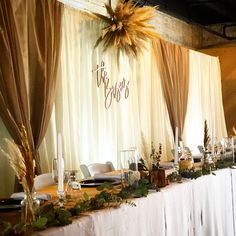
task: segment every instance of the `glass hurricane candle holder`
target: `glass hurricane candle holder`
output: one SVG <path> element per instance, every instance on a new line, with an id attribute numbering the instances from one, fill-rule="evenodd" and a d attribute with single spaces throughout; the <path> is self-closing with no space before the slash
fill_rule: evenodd
<path id="1" fill-rule="evenodd" d="M 137 149 L 133 148 L 132 149 L 122 150 L 121 153 L 121 161 L 122 183 L 123 186 L 130 185 L 137 185 L 140 178 L 140 174 L 138 170 L 138 156 Z"/>

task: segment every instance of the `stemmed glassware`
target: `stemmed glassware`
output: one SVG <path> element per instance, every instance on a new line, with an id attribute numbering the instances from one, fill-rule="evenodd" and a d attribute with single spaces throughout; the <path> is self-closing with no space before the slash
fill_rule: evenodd
<path id="1" fill-rule="evenodd" d="M 58 180 L 59 172 L 59 168 L 58 159 L 56 158 L 54 158 L 52 162 L 52 177 L 54 181 L 54 182 L 58 184 L 58 189 L 57 193 L 59 198 L 56 202 L 55 204 L 59 205 L 60 207 L 64 207 L 65 197 L 65 193 L 63 184 L 62 182 L 59 188 L 59 184 Z M 62 158 L 63 163 L 61 163 L 62 167 L 61 172 L 62 170 L 63 176 L 63 183 L 65 180 L 65 176 L 64 165 L 64 161 Z"/>
<path id="2" fill-rule="evenodd" d="M 70 170 L 72 171 L 68 171 L 68 180 L 66 190 L 66 195 L 70 197 L 71 198 L 76 197 L 74 196 L 78 195 L 78 190 L 82 189 L 80 184 L 78 180 L 77 182 L 76 173 L 79 171 L 75 170 Z"/>

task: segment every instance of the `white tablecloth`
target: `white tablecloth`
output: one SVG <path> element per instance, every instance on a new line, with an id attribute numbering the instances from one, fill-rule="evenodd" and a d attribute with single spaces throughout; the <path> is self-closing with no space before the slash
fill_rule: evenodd
<path id="1" fill-rule="evenodd" d="M 232 192 L 231 173 L 231 169 L 226 169 L 222 170 L 214 171 L 215 175 L 211 175 L 203 176 L 194 181 L 193 188 L 193 192 L 194 226 L 194 235 L 199 236 L 217 236 L 215 235 L 224 236 L 233 236 L 234 234 L 233 208 L 232 203 Z"/>
<path id="2" fill-rule="evenodd" d="M 91 212 L 86 215 L 73 220 L 72 224 L 62 227 L 54 227 L 40 232 L 40 235 L 51 236 L 72 236 L 76 235 L 83 236 L 159 236 L 225 236 L 231 236 L 235 235 L 236 195 L 236 170 L 224 169 L 215 172 L 215 175 L 211 175 L 203 176 L 195 180 L 187 180 L 180 184 L 172 184 L 158 192 L 149 194 L 146 198 L 133 199 L 137 207 L 133 207 L 126 204 L 117 209 L 108 209 Z"/>
<path id="3" fill-rule="evenodd" d="M 177 183 L 167 187 L 161 191 L 164 201 L 159 203 L 164 205 L 165 221 L 165 234 L 161 235 L 172 236 L 188 236 L 193 234 L 192 217 L 193 214 L 192 209 L 192 184 L 189 180 L 181 184 Z"/>

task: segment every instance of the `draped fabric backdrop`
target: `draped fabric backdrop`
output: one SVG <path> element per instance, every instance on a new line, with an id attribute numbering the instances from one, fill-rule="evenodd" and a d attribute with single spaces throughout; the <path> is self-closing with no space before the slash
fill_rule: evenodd
<path id="1" fill-rule="evenodd" d="M 152 140 L 157 148 L 159 143 L 163 143 L 163 161 L 172 158 L 170 152 L 166 150 L 172 146 L 173 137 L 166 107 L 161 87 L 160 78 L 157 68 L 152 62 L 155 58 L 149 43 L 140 60 L 129 61 L 127 57 L 123 55 L 120 60 L 119 68 L 113 53 L 103 53 L 101 48 L 94 49 L 95 42 L 99 36 L 101 28 L 104 26 L 102 22 L 86 14 L 74 9 L 66 8 L 64 12 L 62 39 L 61 71 L 58 85 L 54 111 L 46 137 L 41 148 L 41 154 L 46 161 L 42 162 L 42 166 L 43 170 L 48 171 L 52 162 L 52 158 L 56 156 L 56 141 L 57 133 L 61 131 L 63 138 L 63 151 L 67 169 L 79 169 L 79 165 L 83 163 L 87 164 L 95 162 L 104 162 L 109 160 L 113 162 L 115 167 L 119 167 L 120 151 L 131 147 L 137 147 L 140 153 L 143 153 L 141 135 L 143 134 L 145 141 L 150 149 Z M 103 83 L 98 89 L 96 78 L 96 73 L 91 71 L 104 61 L 109 81 L 109 87 L 114 86 L 116 82 L 120 82 L 124 77 L 129 83 L 129 96 L 126 100 L 124 97 L 124 91 L 121 92 L 121 97 L 118 103 L 113 99 L 112 103 L 110 108 L 106 109 L 104 105 L 105 100 Z"/>
<path id="2" fill-rule="evenodd" d="M 161 40 L 156 40 L 153 44 L 154 51 L 157 58 L 157 65 L 160 72 L 162 85 L 171 123 L 173 134 L 175 131 L 175 127 L 178 127 L 180 131 L 178 134 L 180 139 L 182 140 L 182 136 L 184 125 L 185 118 L 187 107 L 188 96 L 189 80 L 189 49 Z"/>
<path id="3" fill-rule="evenodd" d="M 197 152 L 197 145 L 203 145 L 203 140 L 204 121 L 206 120 L 208 125 L 210 138 L 211 138 L 211 144 L 218 142 L 220 142 L 223 137 L 227 137 L 227 133 L 224 114 L 222 99 L 221 77 L 219 59 L 215 57 L 210 56 L 191 50 L 190 49 L 189 62 L 190 77 L 189 84 L 189 92 L 187 110 L 186 118 L 185 119 L 184 134 L 183 136 L 185 145 L 190 147 L 195 152 Z"/>
<path id="4" fill-rule="evenodd" d="M 87 13 L 68 7 L 63 10 L 59 73 L 56 75 L 56 71 L 60 38 L 55 36 L 59 34 L 61 10 L 59 6 L 52 8 L 43 4 L 43 0 L 33 2 L 27 8 L 23 3 L 14 5 L 16 8 L 8 19 L 7 11 L 8 5 L 14 1 L 3 0 L 0 6 L 1 39 L 0 72 L 0 104 L 1 116 L 10 132 L 16 140 L 18 136 L 18 126 L 24 121 L 32 138 L 32 146 L 38 147 L 46 129 L 51 107 L 56 76 L 57 82 L 55 101 L 46 134 L 40 146 L 41 167 L 44 173 L 51 171 L 52 160 L 57 154 L 57 136 L 60 131 L 63 138 L 63 154 L 65 159 L 66 169 L 79 169 L 80 164 L 111 161 L 119 168 L 120 160 L 120 150 L 136 146 L 142 156 L 143 150 L 142 136 L 150 151 L 151 141 L 158 149 L 158 143 L 162 144 L 163 149 L 162 162 L 172 159 L 171 150 L 173 146 L 173 125 L 170 121 L 163 84 L 163 64 L 157 58 L 157 51 L 148 41 L 142 56 L 137 60 L 130 60 L 124 55 L 120 56 L 119 69 L 117 59 L 112 52 L 103 53 L 102 48 L 93 48 L 104 24 L 100 21 Z M 174 48 L 177 54 L 172 57 L 179 61 L 170 60 L 170 64 L 165 62 L 169 70 L 173 67 L 173 72 L 164 72 L 171 75 L 169 83 L 173 83 L 170 89 L 177 88 L 181 95 L 178 99 L 180 107 L 178 113 L 172 113 L 173 118 L 177 114 L 180 118 L 178 122 L 184 122 L 185 110 L 185 103 L 188 96 L 187 108 L 183 136 L 183 142 L 193 150 L 196 146 L 202 143 L 204 119 L 207 119 L 210 131 L 213 137 L 219 138 L 226 136 L 226 132 L 222 106 L 219 62 L 217 58 L 210 57 L 190 50 L 189 63 L 187 60 L 186 49 Z M 125 86 L 130 95 L 125 99 L 125 88 L 120 93 L 120 102 L 113 99 L 110 107 L 106 110 L 105 105 L 104 85 L 97 86 L 97 74 L 94 70 L 104 62 L 107 78 L 109 78 L 108 91 L 125 79 Z M 3 187 L 0 194 L 4 196 L 12 192 L 9 168 L 4 158 L 0 158 L 1 177 L 0 183 Z M 40 18 L 34 29 L 29 31 L 25 27 L 19 32 L 19 25 L 25 25 L 25 20 L 33 27 L 36 16 Z M 162 47 L 167 50 L 161 58 L 172 55 L 174 49 L 168 44 Z M 1 123 L 0 139 L 7 136 L 7 131 Z M 31 5 L 36 11 L 30 10 L 30 19 L 20 11 L 27 12 Z M 183 79 L 176 86 L 177 70 Z M 189 87 L 187 75 L 187 65 L 189 65 Z M 44 4 L 57 4 L 53 1 L 45 1 Z M 181 55 L 182 49 L 185 53 L 180 57 L 176 56 Z M 28 39 L 31 46 L 26 45 Z M 38 29 L 40 23 L 44 26 Z M 4 28 L 13 30 L 8 32 Z M 31 62 L 32 56 L 36 60 Z M 10 22 L 12 27 L 7 27 Z M 179 86 L 183 83 L 184 87 Z"/>
<path id="5" fill-rule="evenodd" d="M 94 49 L 95 42 L 100 33 L 103 23 L 86 14 L 74 9 L 66 8 L 64 12 L 63 24 L 62 47 L 61 66 L 54 111 L 46 137 L 41 148 L 41 153 L 45 160 L 42 165 L 44 171 L 50 170 L 52 158 L 56 156 L 56 141 L 57 133 L 61 132 L 63 136 L 63 151 L 67 169 L 79 169 L 80 163 L 104 162 L 108 160 L 112 161 L 116 167 L 119 167 L 120 150 L 136 146 L 142 155 L 143 149 L 141 134 L 150 148 L 152 140 L 157 149 L 158 143 L 162 143 L 164 150 L 163 161 L 172 159 L 171 150 L 173 146 L 173 134 L 162 87 L 162 80 L 160 74 L 160 66 L 156 60 L 156 49 L 147 43 L 147 48 L 139 60 L 129 61 L 126 56 L 121 57 L 119 70 L 117 66 L 117 62 L 112 53 L 103 54 L 101 48 Z M 214 75 L 204 73 L 202 80 L 202 86 L 207 86 L 207 81 L 215 75 L 215 87 L 212 82 L 211 91 L 211 107 L 205 108 L 205 103 L 201 103 L 201 109 L 210 109 L 221 104 L 221 96 L 219 92 L 220 87 L 219 64 L 207 63 L 206 68 L 200 67 L 192 53 L 188 62 L 188 49 L 177 48 L 177 53 L 180 57 L 179 51 L 183 51 L 182 61 L 185 65 L 176 65 L 174 73 L 189 64 L 190 72 L 189 81 L 194 81 L 201 70 L 216 71 Z M 129 81 L 129 96 L 126 100 L 122 95 L 119 103 L 113 100 L 111 107 L 106 110 L 104 106 L 104 92 L 103 87 L 98 88 L 96 82 L 96 74 L 91 72 L 101 61 L 105 62 L 107 74 L 110 80 L 109 87 L 120 81 L 124 78 Z M 192 118 L 194 107 L 188 103 L 187 111 L 188 119 L 184 129 L 183 142 L 193 150 L 202 143 L 203 129 L 202 122 L 203 118 L 199 120 L 192 126 L 189 122 Z M 224 122 L 222 110 L 214 115 L 219 123 L 218 127 L 224 127 Z M 182 80 L 184 84 L 183 94 L 187 94 L 188 88 L 187 68 Z M 200 54 L 198 59 L 203 61 L 212 60 L 217 63 L 217 59 Z M 189 94 L 190 100 L 194 98 L 192 91 L 192 83 L 190 83 L 191 93 Z M 183 123 L 184 119 L 184 109 L 180 107 Z M 225 132 L 220 128 L 219 136 Z M 208 97 L 208 93 L 200 94 Z M 187 102 L 182 98 L 181 103 Z M 208 120 L 210 127 L 212 120 Z M 199 136 L 195 135 L 197 129 Z M 180 59 L 173 54 L 174 58 Z"/>
<path id="6" fill-rule="evenodd" d="M 49 120 L 51 115 L 52 105 L 54 101 L 56 77 L 60 52 L 60 36 L 61 20 L 63 5 L 55 0 L 50 1 L 44 0 L 36 0 L 28 1 L 22 0 L 18 1 L 12 0 L 4 0 L 0 2 L 0 49 L 1 53 L 0 58 L 0 114 L 5 125 L 11 136 L 16 143 L 20 143 L 20 129 L 23 124 L 25 126 L 29 140 L 30 147 L 36 161 L 37 174 L 41 171 L 37 150 L 45 134 Z"/>

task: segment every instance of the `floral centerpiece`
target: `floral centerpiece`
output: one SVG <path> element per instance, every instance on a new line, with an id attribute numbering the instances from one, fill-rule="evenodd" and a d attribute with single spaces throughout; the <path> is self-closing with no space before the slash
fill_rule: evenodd
<path id="1" fill-rule="evenodd" d="M 147 144 L 142 134 L 143 157 L 140 160 L 139 170 L 142 172 L 142 171 L 146 171 L 148 174 L 149 181 L 152 186 L 153 184 L 153 187 L 163 187 L 167 185 L 166 177 L 165 174 L 165 170 L 162 168 L 160 168 L 160 164 L 162 152 L 162 144 L 159 144 L 159 147 L 157 152 L 152 141 L 151 145 L 151 149 L 150 152 Z"/>
<path id="2" fill-rule="evenodd" d="M 202 170 L 207 173 L 211 173 L 211 171 L 215 169 L 214 156 L 212 156 L 212 148 L 210 144 L 210 137 L 208 131 L 209 133 L 208 124 L 207 126 L 207 122 L 205 119 L 204 124 L 204 137 L 203 141 L 204 147 L 204 154 L 203 161 Z"/>

